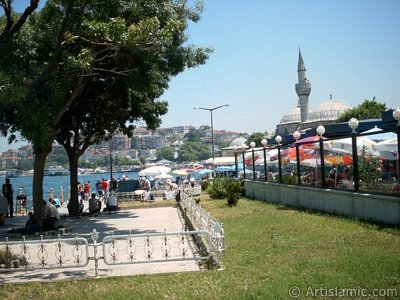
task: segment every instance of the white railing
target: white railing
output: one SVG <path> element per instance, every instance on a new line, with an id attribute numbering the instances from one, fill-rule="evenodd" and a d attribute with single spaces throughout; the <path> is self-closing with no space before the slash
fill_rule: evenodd
<path id="1" fill-rule="evenodd" d="M 90 260 L 94 261 L 95 276 L 99 276 L 99 260 L 108 265 L 186 261 L 209 261 L 212 245 L 212 239 L 210 233 L 203 231 L 184 231 L 167 233 L 166 231 L 157 233 L 134 234 L 116 235 L 112 234 L 104 237 L 102 241 L 98 242 L 99 233 L 94 229 L 89 235 L 93 242 L 90 245 L 86 238 L 77 236 L 73 238 L 43 239 L 43 235 L 39 240 L 33 240 L 9 241 L 7 237 L 4 241 L 0 241 L 0 272 L 9 271 L 46 269 L 87 267 Z"/>
<path id="2" fill-rule="evenodd" d="M 197 204 L 193 195 L 200 195 L 201 187 L 200 188 L 200 192 L 197 190 L 193 191 L 192 188 L 181 190 L 180 200 L 179 204 L 184 214 L 185 219 L 189 221 L 194 230 L 206 231 L 211 235 L 212 247 L 212 256 L 216 257 L 216 263 L 219 268 L 223 267 L 222 266 L 222 256 L 224 252 L 224 230 L 222 222 L 213 217 L 205 210 L 198 204 Z"/>

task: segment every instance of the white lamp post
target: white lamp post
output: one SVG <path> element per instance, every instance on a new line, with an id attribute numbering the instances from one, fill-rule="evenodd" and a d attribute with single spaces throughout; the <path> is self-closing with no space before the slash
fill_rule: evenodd
<path id="1" fill-rule="evenodd" d="M 358 119 L 357 119 L 353 117 L 354 118 L 351 118 L 348 122 L 348 126 L 352 129 L 352 133 L 356 132 L 355 131 L 358 127 L 359 123 Z"/>

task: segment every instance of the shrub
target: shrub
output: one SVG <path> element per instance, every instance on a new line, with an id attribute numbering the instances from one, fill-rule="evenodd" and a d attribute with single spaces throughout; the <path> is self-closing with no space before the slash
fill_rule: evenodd
<path id="1" fill-rule="evenodd" d="M 228 179 L 225 182 L 225 189 L 227 193 L 226 200 L 227 198 L 227 204 L 230 206 L 236 206 L 241 195 L 243 189 L 240 180 Z"/>
<path id="2" fill-rule="evenodd" d="M 20 256 L 15 254 L 8 250 L 0 250 L 0 269 L 1 267 L 8 268 L 17 268 L 21 266 L 26 266 L 28 263 L 25 256 Z"/>
<path id="3" fill-rule="evenodd" d="M 225 199 L 227 195 L 224 184 L 225 179 L 221 178 L 215 178 L 210 184 L 206 190 L 210 196 L 211 199 Z"/>
<path id="4" fill-rule="evenodd" d="M 229 178 L 217 178 L 212 181 L 207 190 L 207 191 L 212 199 L 226 199 L 229 206 L 236 206 L 239 199 L 242 194 L 243 190 L 241 181 Z"/>
<path id="5" fill-rule="evenodd" d="M 208 180 L 203 180 L 201 183 L 201 187 L 203 191 L 206 191 L 209 185 L 210 185 L 210 181 Z"/>

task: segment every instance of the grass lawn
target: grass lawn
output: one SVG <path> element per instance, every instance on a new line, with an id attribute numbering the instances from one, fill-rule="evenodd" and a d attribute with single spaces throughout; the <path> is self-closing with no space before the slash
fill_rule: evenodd
<path id="1" fill-rule="evenodd" d="M 0 286 L 0 299 L 13 299 L 289 299 L 288 291 L 290 287 L 298 287 L 301 292 L 300 299 L 313 296 L 323 296 L 329 293 L 370 293 L 377 292 L 390 294 L 379 299 L 395 299 L 400 297 L 400 228 L 376 225 L 360 221 L 254 201 L 244 199 L 240 199 L 237 207 L 227 207 L 224 200 L 210 200 L 207 195 L 202 195 L 201 205 L 215 217 L 223 222 L 226 236 L 225 243 L 226 252 L 223 258 L 224 270 L 189 273 L 91 279 L 75 281 L 60 281 L 52 283 L 38 283 Z M 291 288 L 292 293 L 298 292 L 297 288 Z M 389 296 L 395 292 L 395 288 L 398 297 Z M 388 290 L 372 291 L 375 289 L 392 289 Z M 346 288 L 354 290 L 350 291 L 341 290 Z M 379 297 L 362 297 L 374 299 Z"/>

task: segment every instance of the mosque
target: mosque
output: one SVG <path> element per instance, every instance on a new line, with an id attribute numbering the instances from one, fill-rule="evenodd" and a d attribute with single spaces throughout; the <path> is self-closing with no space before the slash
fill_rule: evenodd
<path id="1" fill-rule="evenodd" d="M 298 83 L 295 84 L 295 90 L 298 96 L 298 102 L 296 107 L 288 111 L 281 119 L 280 123 L 276 126 L 276 130 L 275 134 L 283 135 L 290 134 L 297 130 L 315 129 L 318 125 L 326 125 L 334 123 L 342 113 L 352 108 L 352 107 L 344 103 L 332 99 L 332 94 L 328 101 L 323 102 L 315 108 L 310 109 L 308 104 L 311 91 L 311 83 L 307 77 L 306 70 L 300 49 L 299 48 L 298 69 Z"/>
<path id="2" fill-rule="evenodd" d="M 295 90 L 298 96 L 298 102 L 296 107 L 290 110 L 284 115 L 282 117 L 280 123 L 276 127 L 274 135 L 281 135 L 285 141 L 288 136 L 290 140 L 295 130 L 304 131 L 311 129 L 315 130 L 320 125 L 327 125 L 336 123 L 339 116 L 346 111 L 353 108 L 351 106 L 333 99 L 331 94 L 329 100 L 321 103 L 316 107 L 310 110 L 308 104 L 311 91 L 311 83 L 307 78 L 305 65 L 302 56 L 300 49 L 299 48 L 298 67 L 298 83 L 295 84 Z M 240 137 L 231 142 L 229 147 L 222 149 L 222 156 L 228 156 L 241 149 L 248 139 Z"/>

